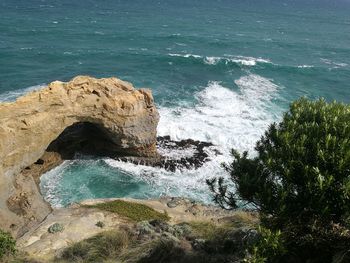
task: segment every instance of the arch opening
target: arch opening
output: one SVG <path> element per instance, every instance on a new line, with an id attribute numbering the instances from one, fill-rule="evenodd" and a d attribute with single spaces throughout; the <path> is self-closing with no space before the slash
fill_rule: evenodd
<path id="1" fill-rule="evenodd" d="M 79 153 L 86 155 L 99 156 L 117 156 L 121 151 L 120 146 L 115 143 L 110 137 L 105 129 L 100 125 L 89 122 L 78 122 L 66 128 L 54 141 L 53 140 L 47 148 L 46 152 L 54 152 L 59 154 L 63 160 L 73 159 L 76 154 Z"/>
<path id="2" fill-rule="evenodd" d="M 21 175 L 28 176 L 32 176 L 38 187 L 41 175 L 49 171 L 59 165 L 66 160 L 72 160 L 79 154 L 94 157 L 109 157 L 114 158 L 125 155 L 124 149 L 114 141 L 120 141 L 120 138 L 113 138 L 113 140 L 106 129 L 100 125 L 89 122 L 77 122 L 66 128 L 64 130 L 56 139 L 51 142 L 42 156 L 31 165 L 22 170 Z"/>

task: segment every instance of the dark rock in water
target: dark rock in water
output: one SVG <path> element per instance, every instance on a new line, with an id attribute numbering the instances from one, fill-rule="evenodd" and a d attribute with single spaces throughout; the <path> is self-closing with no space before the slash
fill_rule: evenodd
<path id="1" fill-rule="evenodd" d="M 136 164 L 163 168 L 169 171 L 175 172 L 178 169 L 197 169 L 203 165 L 206 162 L 210 161 L 209 152 L 213 155 L 217 155 L 222 154 L 216 149 L 215 149 L 213 144 L 208 142 L 197 141 L 190 139 L 178 141 L 171 140 L 170 136 L 164 136 L 160 137 L 157 137 L 157 147 L 160 157 L 113 157 L 117 160 L 125 162 L 130 162 Z M 174 204 L 169 205 L 173 207 L 177 206 Z"/>

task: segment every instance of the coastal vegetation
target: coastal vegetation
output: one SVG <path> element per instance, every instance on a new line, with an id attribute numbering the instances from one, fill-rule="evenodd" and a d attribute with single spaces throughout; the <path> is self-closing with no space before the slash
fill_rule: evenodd
<path id="1" fill-rule="evenodd" d="M 234 159 L 232 163 L 224 166 L 235 186 L 235 191 L 231 191 L 222 178 L 207 181 L 214 195 L 214 201 L 226 209 L 234 209 L 243 205 L 256 210 L 260 213 L 261 221 L 261 238 L 252 249 L 247 261 L 252 262 L 349 262 L 350 258 L 350 125 L 350 106 L 336 102 L 328 103 L 323 100 L 312 101 L 302 98 L 290 104 L 289 112 L 285 113 L 281 122 L 272 124 L 256 145 L 257 156 L 250 157 L 246 151 L 242 155 L 233 149 L 232 154 Z"/>
<path id="2" fill-rule="evenodd" d="M 63 250 L 60 256 L 57 257 L 55 261 L 60 263 L 73 262 L 151 262 L 163 263 L 174 262 L 229 262 L 229 260 L 237 260 L 243 256 L 245 243 L 242 239 L 243 236 L 247 237 L 245 228 L 236 228 L 231 224 L 221 224 L 201 221 L 185 222 L 179 224 L 171 225 L 164 221 L 160 220 L 152 220 L 150 221 L 143 221 L 133 226 L 125 227 L 122 229 L 103 232 L 93 237 L 74 244 Z"/>
<path id="3" fill-rule="evenodd" d="M 16 242 L 14 238 L 8 233 L 1 230 L 0 231 L 0 260 L 5 257 L 8 256 L 15 254 L 16 250 Z"/>
<path id="4" fill-rule="evenodd" d="M 102 210 L 111 212 L 116 213 L 133 221 L 138 222 L 148 220 L 157 219 L 167 221 L 171 218 L 165 213 L 161 213 L 155 210 L 150 207 L 143 204 L 121 200 L 114 200 L 116 201 L 111 201 L 100 203 L 93 205 L 87 205 L 84 207 L 92 208 L 96 208 Z"/>

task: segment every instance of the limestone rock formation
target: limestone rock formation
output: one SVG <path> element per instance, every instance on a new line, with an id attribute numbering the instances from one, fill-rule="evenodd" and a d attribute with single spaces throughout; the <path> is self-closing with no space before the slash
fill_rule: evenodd
<path id="1" fill-rule="evenodd" d="M 145 89 L 135 90 L 131 84 L 115 78 L 97 79 L 84 76 L 79 76 L 67 83 L 56 81 L 41 90 L 30 93 L 20 98 L 15 102 L 0 104 L 0 228 L 10 231 L 17 236 L 22 234 L 30 227 L 43 220 L 50 211 L 50 207 L 42 198 L 35 182 L 43 171 L 51 169 L 64 159 L 72 157 L 78 151 L 100 153 L 110 152 L 114 155 L 152 157 L 157 156 L 156 143 L 156 132 L 159 116 L 154 104 L 151 92 Z"/>

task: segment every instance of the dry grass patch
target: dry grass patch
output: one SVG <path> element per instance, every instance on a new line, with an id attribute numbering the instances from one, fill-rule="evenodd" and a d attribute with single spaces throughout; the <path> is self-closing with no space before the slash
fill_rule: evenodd
<path id="1" fill-rule="evenodd" d="M 56 262 L 62 262 L 62 260 L 66 262 L 102 262 L 109 258 L 117 258 L 123 251 L 127 249 L 131 240 L 127 232 L 123 231 L 107 231 L 90 238 L 74 244 L 63 251 L 60 257 Z"/>

